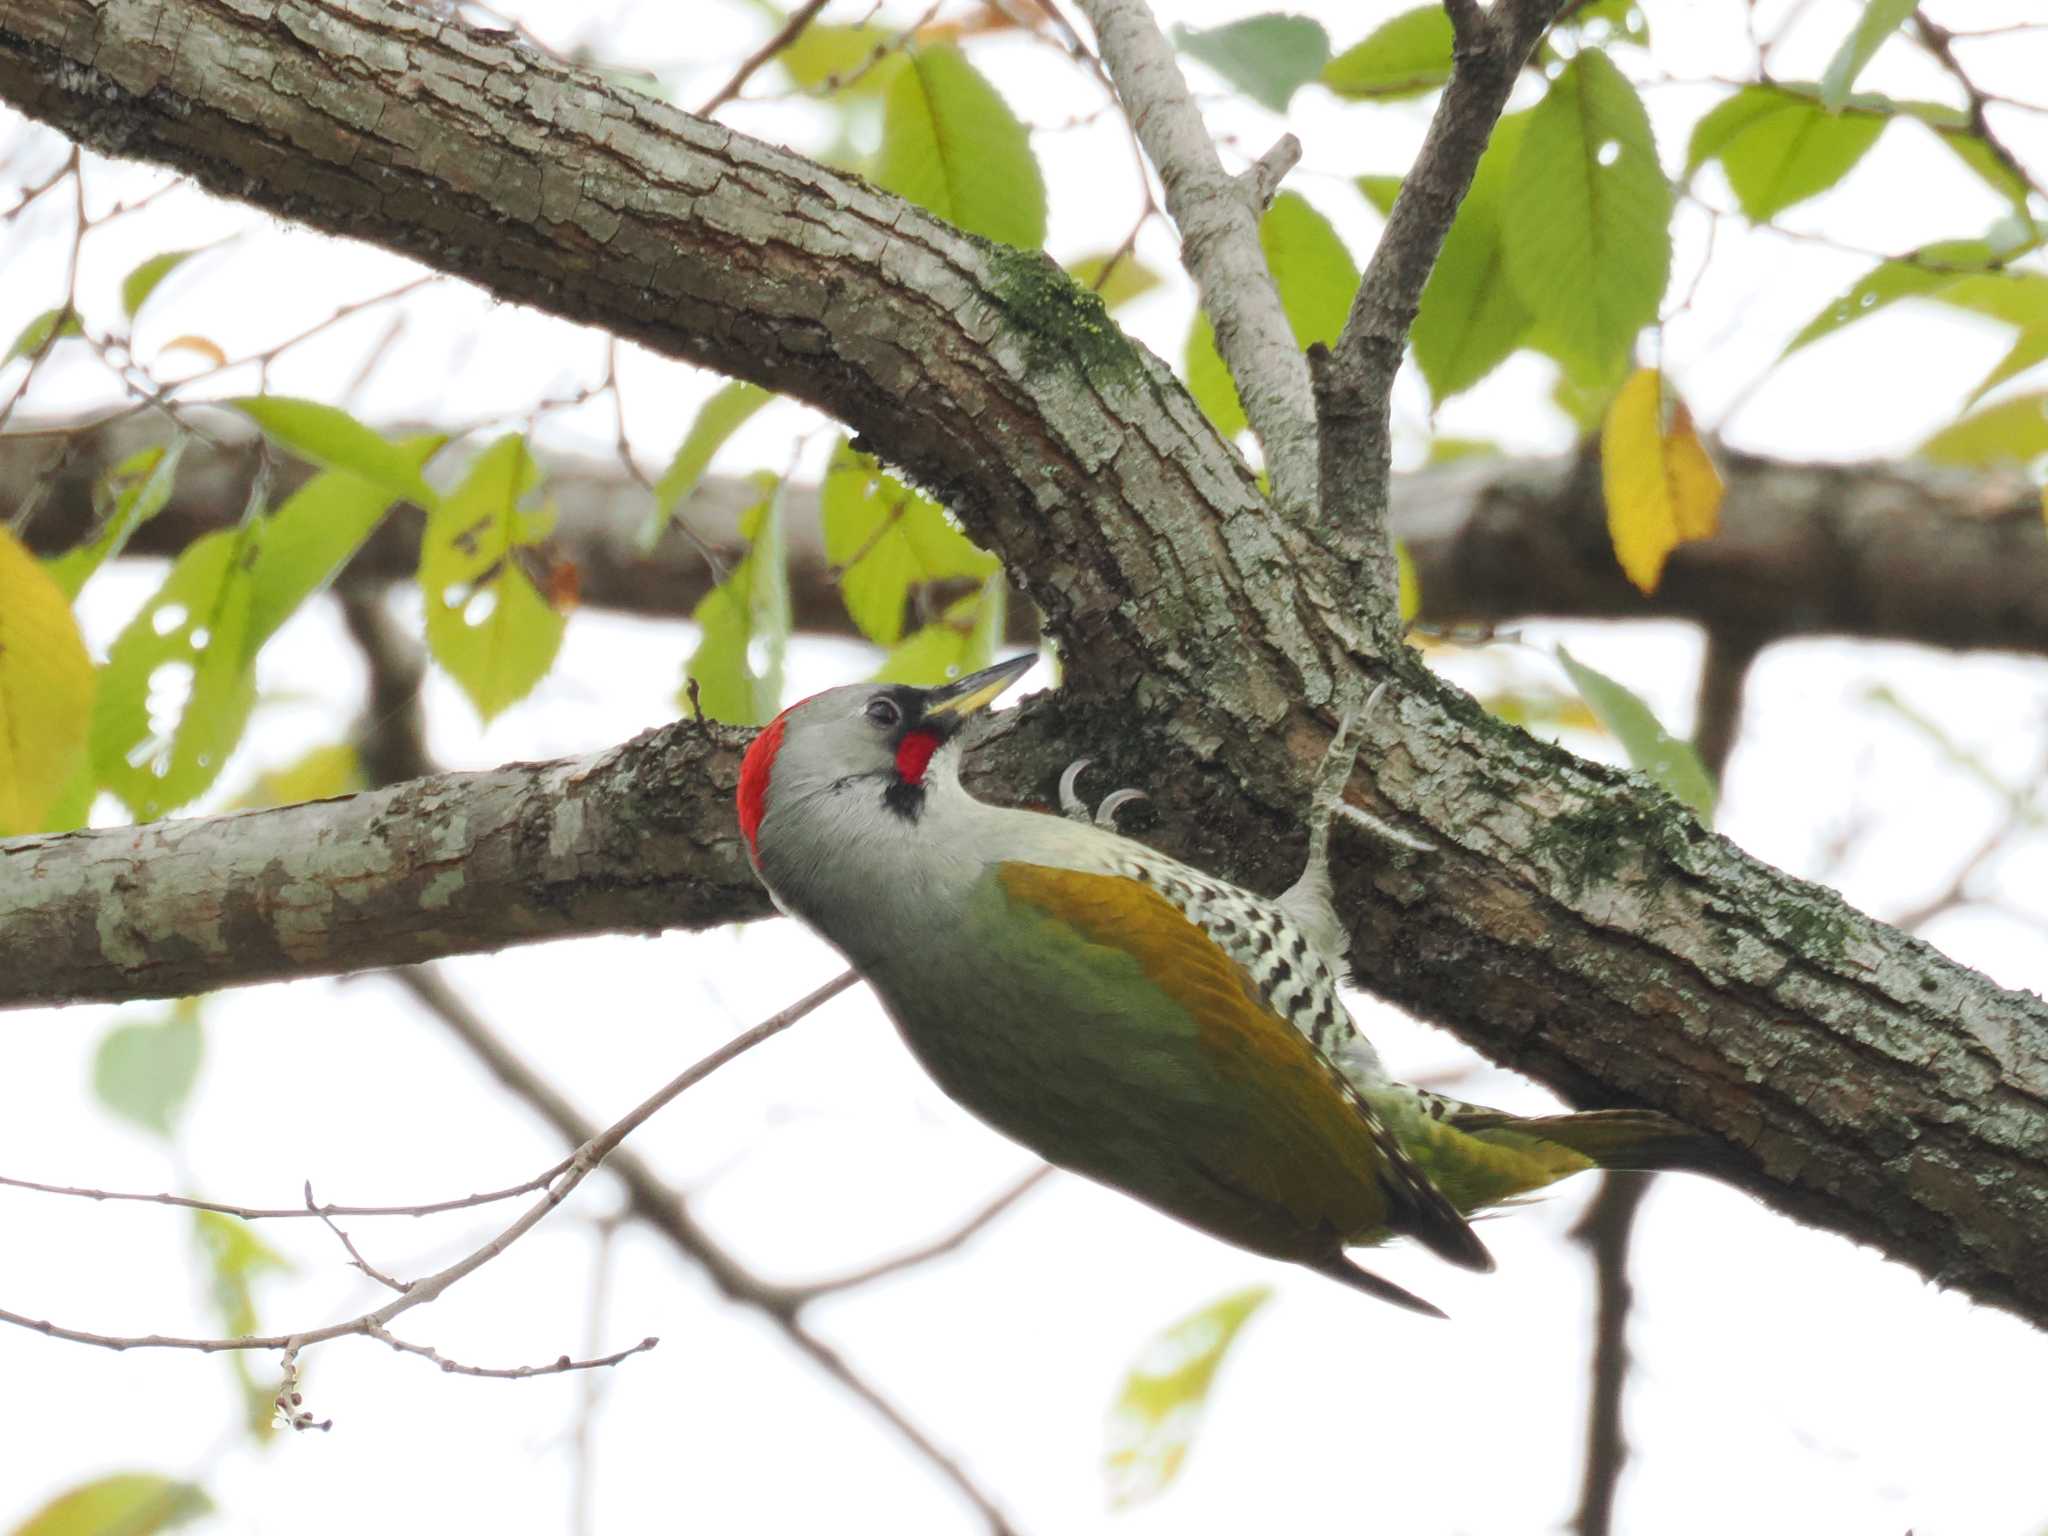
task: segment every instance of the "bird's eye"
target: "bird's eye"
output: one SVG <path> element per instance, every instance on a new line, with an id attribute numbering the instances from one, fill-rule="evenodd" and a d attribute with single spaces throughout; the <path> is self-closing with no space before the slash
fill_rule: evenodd
<path id="1" fill-rule="evenodd" d="M 867 705 L 865 712 L 870 720 L 882 727 L 893 727 L 901 722 L 901 708 L 891 699 L 885 696 L 873 698 Z"/>

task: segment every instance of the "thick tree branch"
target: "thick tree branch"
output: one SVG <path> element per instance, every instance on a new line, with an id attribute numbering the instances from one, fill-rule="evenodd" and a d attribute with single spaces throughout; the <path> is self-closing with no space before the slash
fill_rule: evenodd
<path id="1" fill-rule="evenodd" d="M 1259 220 L 1272 191 L 1247 187 L 1225 170 L 1171 48 L 1143 0 L 1078 0 L 1097 36 L 1101 56 L 1140 142 L 1160 176 L 1168 211 L 1181 233 L 1183 262 L 1194 281 L 1253 431 L 1262 445 L 1277 505 L 1296 518 L 1308 517 L 1316 502 L 1316 425 L 1308 374 L 1259 241 Z"/>
<path id="2" fill-rule="evenodd" d="M 39 4 L 0 12 L 0 93 L 105 149 L 169 160 L 222 190 L 331 229 L 380 240 L 521 298 L 820 403 L 937 490 L 1037 601 L 1068 665 L 1062 695 L 1002 716 L 970 779 L 991 798 L 1044 802 L 1061 766 L 1082 754 L 1154 794 L 1160 845 L 1258 889 L 1279 890 L 1297 873 L 1306 782 L 1362 656 L 1396 683 L 1352 790 L 1372 811 L 1425 830 L 1441 851 L 1417 858 L 1351 839 L 1339 847 L 1337 893 L 1363 981 L 1580 1101 L 1654 1104 L 1717 1132 L 1749 1157 L 1745 1183 L 1779 1207 L 1867 1242 L 1980 1299 L 2048 1320 L 2048 1009 L 1740 853 L 1639 781 L 1532 741 L 1398 654 L 1359 619 L 1351 572 L 1267 510 L 1248 474 L 1156 361 L 1128 346 L 1041 261 L 980 245 L 857 183 L 430 16 L 373 0 Z M 322 806 L 0 845 L 0 977 L 30 976 L 33 995 L 188 989 L 232 978 L 245 933 L 268 975 L 322 969 L 344 950 L 400 949 L 397 960 L 551 933 L 665 926 L 760 911 L 727 809 L 740 735 L 675 726 L 588 761 L 431 779 Z M 158 895 L 187 901 L 182 929 Z"/>
<path id="3" fill-rule="evenodd" d="M 1760 642 L 1824 634 L 1962 649 L 2048 650 L 2048 551 L 2035 492 L 2018 478 L 1996 483 L 1961 470 L 1908 463 L 1797 464 L 1720 449 L 1728 486 L 1718 536 L 1678 547 L 1656 594 L 1646 598 L 1624 578 L 1610 549 L 1597 466 L 1590 456 L 1473 458 L 1393 480 L 1392 527 L 1416 562 L 1425 624 L 1495 626 L 1531 616 L 1608 619 L 1679 618 Z M 686 618 L 711 586 L 711 568 L 695 545 L 673 528 L 652 553 L 639 550 L 636 533 L 648 514 L 648 491 L 612 460 L 542 453 L 550 498 L 559 510 L 550 555 L 576 566 L 583 604 L 652 617 Z M 56 475 L 26 531 L 32 550 L 54 555 L 92 533 L 92 483 L 112 465 L 168 437 L 160 420 L 140 415 L 92 428 L 82 421 L 0 436 L 0 521 L 8 521 L 47 471 Z M 206 417 L 211 441 L 188 445 L 170 502 L 127 546 L 137 555 L 172 556 L 203 533 L 234 525 L 247 504 L 255 441 L 244 421 L 226 412 Z M 792 486 L 785 496 L 794 624 L 805 633 L 854 635 L 823 545 L 814 487 Z M 682 510 L 694 533 L 732 560 L 744 552 L 738 520 L 759 494 L 749 481 L 710 476 Z M 410 578 L 418 565 L 418 515 L 401 508 L 366 543 L 343 578 L 346 585 Z M 1028 604 L 1012 604 L 1011 641 L 1032 644 L 1038 627 Z M 308 472 L 294 460 L 275 467 L 275 495 L 289 494 Z M 55 472 L 60 434 L 86 434 Z M 396 423 L 394 437 L 426 428 Z"/>

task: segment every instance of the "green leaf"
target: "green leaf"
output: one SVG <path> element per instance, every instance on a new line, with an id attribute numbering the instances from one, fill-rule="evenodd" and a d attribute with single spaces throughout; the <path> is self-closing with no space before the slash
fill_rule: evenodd
<path id="1" fill-rule="evenodd" d="M 552 520 L 552 511 L 522 512 L 521 504 L 541 478 L 522 437 L 508 433 L 479 455 L 462 482 L 431 506 L 422 542 L 418 577 L 425 603 L 428 647 L 435 660 L 452 676 L 486 722 L 531 692 L 553 664 L 566 623 L 542 597 L 520 563 L 520 552 L 540 542 Z"/>
<path id="2" fill-rule="evenodd" d="M 2048 391 L 2018 396 L 1972 414 L 1935 434 L 1920 446 L 1917 455 L 1937 462 L 1975 467 L 2003 464 L 2029 465 L 2048 452 Z"/>
<path id="3" fill-rule="evenodd" d="M 1638 332 L 1655 319 L 1669 273 L 1671 192 L 1660 166 L 1647 116 L 1632 86 L 1602 53 L 1586 50 L 1575 57 L 1532 111 L 1503 198 L 1505 267 L 1528 311 L 1569 372 L 1580 381 L 1611 376 L 1627 366 Z"/>
<path id="4" fill-rule="evenodd" d="M 1395 100 L 1421 95 L 1444 85 L 1450 78 L 1455 37 L 1448 17 L 1442 6 L 1430 4 L 1401 13 L 1377 28 L 1359 43 L 1333 58 L 1320 74 L 1322 83 L 1340 97 L 1353 100 Z"/>
<path id="5" fill-rule="evenodd" d="M 429 510 L 435 499 L 413 456 L 343 411 L 316 401 L 269 395 L 230 399 L 223 403 L 244 411 L 276 444 L 319 466 L 352 474 Z"/>
<path id="6" fill-rule="evenodd" d="M 686 433 L 671 463 L 653 487 L 657 506 L 638 537 L 642 551 L 654 549 L 677 510 L 696 489 L 716 453 L 739 427 L 776 397 L 770 392 L 746 381 L 733 381 L 721 387 L 705 401 Z"/>
<path id="7" fill-rule="evenodd" d="M 347 742 L 314 747 L 282 767 L 264 773 L 229 808 L 234 810 L 263 808 L 335 798 L 356 793 L 368 787 L 357 749 Z"/>
<path id="8" fill-rule="evenodd" d="M 1787 356 L 1902 299 L 1932 295 L 1961 279 L 2000 269 L 2009 254 L 1984 240 L 1957 240 L 1931 244 L 1901 258 L 1883 262 L 1819 312 L 1786 346 L 1781 356 Z"/>
<path id="9" fill-rule="evenodd" d="M 120 1116 L 167 1139 L 197 1077 L 203 1048 L 198 999 L 188 998 L 175 1003 L 168 1016 L 159 1021 L 116 1025 L 103 1036 L 95 1055 L 93 1074 L 94 1091 L 104 1105 Z"/>
<path id="10" fill-rule="evenodd" d="M 1284 114 L 1296 89 L 1317 77 L 1331 57 L 1329 38 L 1321 23 L 1296 15 L 1266 13 L 1200 31 L 1177 25 L 1172 32 L 1176 47 L 1205 64 L 1269 110 Z"/>
<path id="11" fill-rule="evenodd" d="M 20 333 L 0 364 L 16 359 L 36 356 L 57 339 L 82 335 L 83 327 L 78 315 L 66 305 L 43 312 L 32 319 Z"/>
<path id="12" fill-rule="evenodd" d="M 1354 183 L 1365 198 L 1383 218 L 1390 215 L 1405 178 L 1399 175 L 1383 174 L 1366 174 L 1354 178 Z"/>
<path id="13" fill-rule="evenodd" d="M 1109 259 L 1107 252 L 1083 258 L 1068 266 L 1068 275 L 1080 286 L 1096 293 L 1108 310 L 1114 310 L 1161 285 L 1164 279 L 1127 252 L 1116 263 L 1105 282 L 1101 281 L 1103 270 Z"/>
<path id="14" fill-rule="evenodd" d="M 813 23 L 805 27 L 789 45 L 778 52 L 775 59 L 801 91 L 819 91 L 833 81 L 849 82 L 843 88 L 854 94 L 877 94 L 887 82 L 885 72 L 867 67 L 896 37 L 889 29 L 864 24 L 840 25 Z"/>
<path id="15" fill-rule="evenodd" d="M 168 447 L 157 446 L 141 450 L 107 471 L 96 488 L 95 502 L 104 500 L 107 507 L 98 534 L 89 541 L 46 562 L 47 570 L 68 598 L 75 599 L 85 582 L 108 560 L 118 555 L 133 533 L 166 505 L 173 489 L 177 467 L 190 438 L 180 432 Z"/>
<path id="16" fill-rule="evenodd" d="M 1259 238 L 1295 337 L 1300 346 L 1333 341 L 1342 330 L 1359 278 L 1352 256 L 1328 220 L 1297 193 L 1282 192 L 1261 221 Z M 1230 438 L 1243 430 L 1247 423 L 1233 382 L 1216 349 L 1208 316 L 1198 313 L 1186 350 L 1186 373 L 1189 391 L 1222 434 Z"/>
<path id="17" fill-rule="evenodd" d="M 67 811 L 83 766 L 97 677 L 65 591 L 4 525 L 0 523 L 0 837 L 44 829 L 47 819 Z"/>
<path id="18" fill-rule="evenodd" d="M 253 568 L 249 644 L 252 655 L 307 599 L 324 590 L 384 520 L 396 500 L 391 488 L 341 471 L 327 471 L 310 478 L 266 519 L 259 555 Z M 397 453 L 417 470 L 444 445 L 446 438 L 429 434 L 395 444 Z"/>
<path id="19" fill-rule="evenodd" d="M 1126 1376 L 1109 1416 L 1106 1466 L 1112 1507 L 1122 1509 L 1153 1497 L 1169 1486 L 1181 1469 L 1204 1412 L 1217 1371 L 1244 1324 L 1271 1297 L 1271 1287 L 1258 1285 L 1233 1293 L 1188 1316 L 1151 1340 Z"/>
<path id="20" fill-rule="evenodd" d="M 1858 76 L 1880 46 L 1914 14 L 1920 0 L 1865 0 L 1863 12 L 1856 25 L 1841 45 L 1823 74 L 1820 89 L 1822 103 L 1830 112 L 1839 109 L 1848 98 Z"/>
<path id="21" fill-rule="evenodd" d="M 241 737 L 255 698 L 250 622 L 253 568 L 260 552 L 263 527 L 260 521 L 202 536 L 181 553 L 158 591 L 113 641 L 102 673 L 91 726 L 91 757 L 102 785 L 116 794 L 138 819 L 149 819 L 188 803 L 210 787 Z"/>
<path id="22" fill-rule="evenodd" d="M 211 1512 L 214 1506 L 199 1487 L 154 1474 L 129 1472 L 105 1476 L 71 1489 L 49 1502 L 14 1529 L 12 1536 L 151 1536 Z"/>
<path id="23" fill-rule="evenodd" d="M 1528 112 L 1500 119 L 1424 289 L 1410 336 L 1416 359 L 1434 398 L 1439 402 L 1477 383 L 1520 346 L 1531 325 L 1531 317 L 1506 274 L 1507 259 L 1502 221 L 1506 193 L 1529 121 Z"/>
<path id="24" fill-rule="evenodd" d="M 686 677 L 698 685 L 700 706 L 705 716 L 739 724 L 764 724 L 778 711 L 782 687 L 784 658 L 791 622 L 783 516 L 783 482 L 766 474 L 755 475 L 762 497 L 742 518 L 741 529 L 750 546 L 748 555 L 731 569 L 726 579 L 701 600 L 691 617 L 701 630 L 700 642 L 687 663 Z"/>
<path id="25" fill-rule="evenodd" d="M 1624 748 L 1633 767 L 1649 776 L 1662 788 L 1693 810 L 1704 823 L 1711 824 L 1717 794 L 1713 782 L 1692 746 L 1669 735 L 1639 697 L 1613 679 L 1574 659 L 1563 645 L 1557 647 L 1558 658 L 1585 701 Z"/>
<path id="26" fill-rule="evenodd" d="M 1695 128 L 1688 154 L 1688 174 L 1709 158 L 1719 159 L 1745 216 L 1761 223 L 1788 207 L 1831 188 L 1856 165 L 1886 127 L 1886 119 L 1873 114 L 1834 114 L 1806 95 L 1766 86 L 1748 86 L 1717 106 Z"/>
<path id="27" fill-rule="evenodd" d="M 177 268 L 199 252 L 194 249 L 166 251 L 149 258 L 132 269 L 122 281 L 121 294 L 124 311 L 132 322 L 155 289 Z"/>
<path id="28" fill-rule="evenodd" d="M 939 619 L 925 625 L 892 649 L 876 676 L 876 680 L 930 688 L 990 665 L 1003 634 L 1007 603 L 1007 580 L 1000 571 L 989 576 L 980 591 L 953 602 Z"/>
<path id="29" fill-rule="evenodd" d="M 951 45 L 915 47 L 888 88 L 880 153 L 873 179 L 880 185 L 970 233 L 1026 249 L 1038 249 L 1045 237 L 1046 203 L 1044 184 L 1024 127 L 995 88 Z"/>
<path id="30" fill-rule="evenodd" d="M 195 1211 L 195 1236 L 210 1270 L 212 1303 L 226 1333 L 240 1337 L 257 1332 L 258 1320 L 252 1283 L 264 1274 L 289 1271 L 292 1265 L 254 1234 L 249 1225 L 238 1218 L 210 1211 Z"/>
<path id="31" fill-rule="evenodd" d="M 2005 356 L 1991 369 L 1966 398 L 1966 406 L 1975 406 L 1987 393 L 2004 382 L 2048 361 L 2048 328 L 2023 330 Z"/>
<path id="32" fill-rule="evenodd" d="M 947 520 L 939 506 L 882 471 L 871 456 L 857 452 L 842 438 L 831 458 L 821 493 L 821 515 L 827 559 L 839 572 L 840 591 L 848 612 L 863 633 L 881 645 L 894 645 L 902 635 L 906 603 L 913 587 L 948 579 L 985 579 L 998 567 L 995 558 L 980 550 Z"/>

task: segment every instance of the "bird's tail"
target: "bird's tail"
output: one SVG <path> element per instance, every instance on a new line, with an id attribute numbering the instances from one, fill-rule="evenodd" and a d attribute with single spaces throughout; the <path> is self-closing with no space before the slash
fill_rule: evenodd
<path id="1" fill-rule="evenodd" d="M 1451 1121 L 1458 1129 L 1477 1135 L 1494 1128 L 1542 1138 L 1581 1154 L 1600 1168 L 1612 1171 L 1683 1171 L 1725 1178 L 1738 1164 L 1724 1143 L 1660 1112 L 1636 1109 L 1611 1109 L 1538 1117 L 1523 1117 L 1482 1110 L 1458 1115 Z"/>

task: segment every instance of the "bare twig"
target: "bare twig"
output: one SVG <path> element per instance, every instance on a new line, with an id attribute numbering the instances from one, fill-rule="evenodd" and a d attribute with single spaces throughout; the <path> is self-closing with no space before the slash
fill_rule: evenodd
<path id="1" fill-rule="evenodd" d="M 735 73 L 717 93 L 699 111 L 698 116 L 710 117 L 725 104 L 736 98 L 751 76 L 777 54 L 790 45 L 824 8 L 828 0 L 806 0 L 759 49 L 744 60 Z"/>
<path id="2" fill-rule="evenodd" d="M 1617 1490 L 1628 1452 L 1621 1416 L 1630 1361 L 1626 1335 L 1634 1297 L 1627 1270 L 1635 1219 L 1650 1184 L 1649 1176 L 1604 1174 L 1600 1190 L 1570 1234 L 1590 1251 L 1594 1268 L 1597 1300 L 1590 1374 L 1587 1442 L 1579 1506 L 1571 1525 L 1577 1536 L 1610 1536 Z"/>
<path id="3" fill-rule="evenodd" d="M 368 1263 L 357 1249 L 348 1235 L 327 1213 L 322 1211 L 314 1200 L 311 1184 L 307 1181 L 303 1192 L 308 1212 L 319 1216 L 348 1253 L 352 1265 L 373 1280 L 402 1295 L 411 1288 L 410 1283 L 395 1279 Z"/>
<path id="4" fill-rule="evenodd" d="M 609 1127 L 583 1141 L 562 1172 L 535 1203 L 489 1241 L 444 1268 L 405 1285 L 401 1293 L 381 1307 L 343 1322 L 281 1334 L 224 1338 L 189 1338 L 163 1335 L 119 1336 L 74 1328 L 0 1309 L 0 1321 L 59 1339 L 119 1351 L 141 1348 L 181 1349 L 204 1353 L 274 1349 L 287 1354 L 281 1402 L 290 1396 L 294 1417 L 300 1408 L 294 1386 L 297 1357 L 307 1346 L 351 1334 L 369 1336 L 436 1360 L 445 1368 L 472 1374 L 542 1374 L 551 1369 L 581 1368 L 575 1365 L 507 1371 L 460 1368 L 422 1347 L 403 1346 L 388 1335 L 388 1326 L 397 1316 L 434 1300 L 463 1279 L 501 1255 L 556 1208 L 633 1131 L 685 1091 L 732 1060 L 790 1026 L 854 983 L 856 976 L 849 971 L 818 988 L 797 1003 L 739 1035 L 682 1072 Z M 618 1358 L 652 1346 L 645 1343 Z"/>
<path id="5" fill-rule="evenodd" d="M 459 1362 L 443 1356 L 431 1347 L 398 1338 L 381 1327 L 373 1326 L 364 1329 L 365 1335 L 386 1344 L 396 1351 L 426 1358 L 446 1373 L 493 1379 L 515 1380 L 611 1367 L 636 1354 L 651 1350 L 659 1344 L 659 1338 L 651 1336 L 630 1347 L 601 1357 L 577 1359 L 564 1355 L 546 1364 L 500 1368 L 480 1367 Z"/>
<path id="6" fill-rule="evenodd" d="M 1284 178 L 1301 161 L 1302 147 L 1298 138 L 1290 133 L 1283 136 L 1238 178 L 1252 204 L 1255 217 L 1262 216 L 1270 206 Z"/>
<path id="7" fill-rule="evenodd" d="M 135 1193 L 51 1184 L 0 1175 L 0 1186 L 42 1193 L 101 1201 L 147 1203 L 213 1213 L 249 1221 L 318 1217 L 423 1217 L 490 1204 L 538 1191 L 568 1168 L 570 1159 L 565 1158 L 536 1177 L 504 1189 L 442 1201 L 408 1205 L 377 1206 L 336 1204 L 276 1208 L 220 1203 L 164 1193 Z"/>
<path id="8" fill-rule="evenodd" d="M 1102 61 L 1113 79 L 1133 128 L 1159 174 L 1168 210 L 1181 232 L 1183 259 L 1213 325 L 1218 351 L 1228 367 L 1266 460 L 1276 505 L 1296 518 L 1306 518 L 1316 503 L 1315 411 L 1309 376 L 1259 241 L 1257 216 L 1236 180 L 1225 170 L 1169 44 L 1142 0 L 1078 0 L 1096 33 Z"/>
<path id="9" fill-rule="evenodd" d="M 944 1236 L 906 1252 L 801 1288 L 799 1293 L 802 1302 L 860 1287 L 925 1264 L 959 1249 L 1013 1207 L 1022 1198 L 1042 1183 L 1054 1170 L 1049 1165 L 1036 1168 L 994 1198 Z"/>

